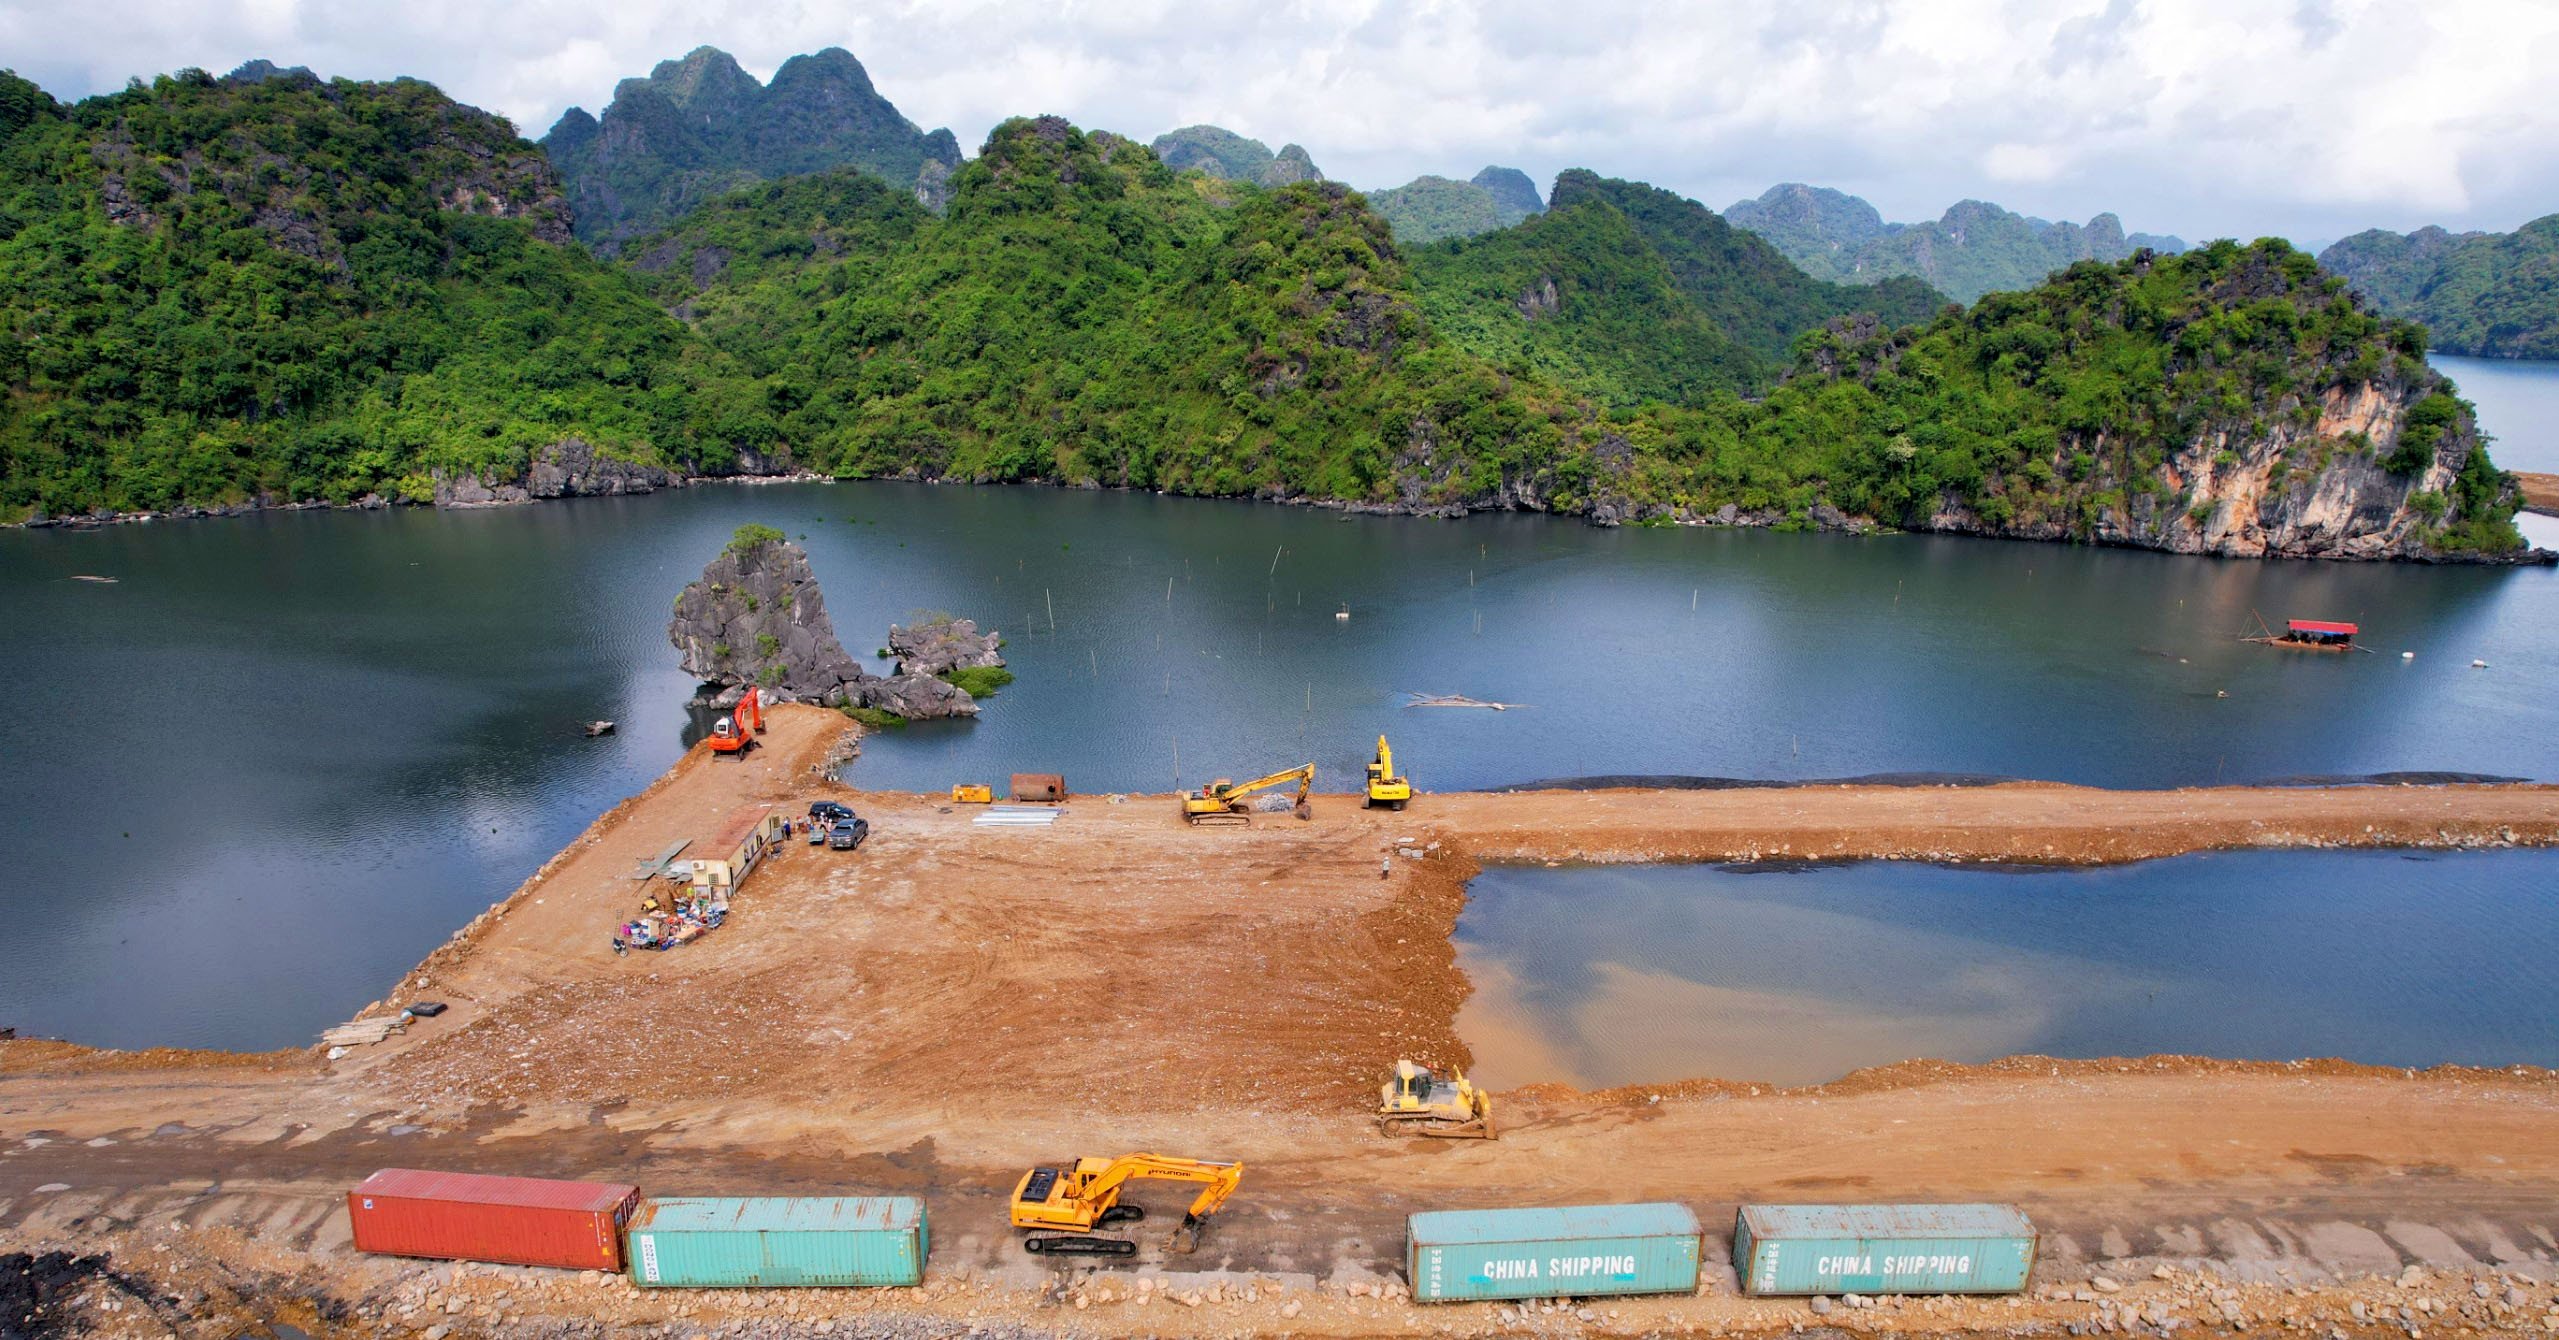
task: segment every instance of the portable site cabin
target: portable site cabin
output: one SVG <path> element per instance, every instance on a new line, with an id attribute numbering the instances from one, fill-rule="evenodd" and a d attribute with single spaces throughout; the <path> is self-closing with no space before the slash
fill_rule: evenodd
<path id="1" fill-rule="evenodd" d="M 2349 647 L 2360 628 L 2354 623 L 2299 619 L 2288 620 L 2287 629 L 2281 640 L 2305 646 L 2326 649 L 2343 649 Z"/>
<path id="2" fill-rule="evenodd" d="M 722 903 L 759 863 L 781 844 L 785 816 L 769 803 L 737 810 L 704 847 L 711 854 L 691 860 L 691 884 Z"/>

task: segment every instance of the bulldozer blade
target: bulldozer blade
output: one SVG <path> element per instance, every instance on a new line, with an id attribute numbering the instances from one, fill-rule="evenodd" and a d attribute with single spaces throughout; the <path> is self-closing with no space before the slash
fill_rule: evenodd
<path id="1" fill-rule="evenodd" d="M 1410 1116 L 1381 1116 L 1378 1121 L 1381 1133 L 1389 1136 L 1408 1135 L 1444 1139 L 1497 1139 L 1497 1134 L 1490 1117 L 1461 1121 L 1417 1115 Z"/>

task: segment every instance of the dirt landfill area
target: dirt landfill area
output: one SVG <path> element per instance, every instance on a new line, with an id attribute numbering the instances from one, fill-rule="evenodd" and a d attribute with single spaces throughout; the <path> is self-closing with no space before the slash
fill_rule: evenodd
<path id="1" fill-rule="evenodd" d="M 2112 792 L 2048 785 L 1423 795 L 1402 815 L 1319 795 L 1311 823 L 1269 814 L 1245 828 L 1187 829 L 1169 796 L 1077 797 L 1051 828 L 987 827 L 938 797 L 857 792 L 825 778 L 843 718 L 785 707 L 744 762 L 695 752 L 420 964 L 365 1015 L 432 998 L 452 1007 L 373 1046 L 247 1056 L 0 1041 L 0 1335 L 271 1337 L 1190 1336 L 2299 1333 L 2305 1336 L 2559 1334 L 2559 1076 L 2540 1068 L 2395 1070 L 2328 1062 L 2014 1058 L 1980 1067 L 1914 1061 L 1799 1090 L 1712 1079 L 1589 1094 L 1545 1086 L 1498 1094 L 1499 1141 L 1388 1140 L 1368 1115 L 1396 1058 L 1465 1064 L 1452 1022 L 1468 991 L 1449 938 L 1477 863 L 1859 857 L 2090 862 L 2235 846 L 2481 846 L 2559 843 L 2559 787 L 2455 786 Z M 921 1289 L 644 1291 L 618 1276 L 372 1257 L 351 1250 L 344 1190 L 384 1165 L 633 1181 L 651 1195 L 920 1195 L 933 1236 Z M 2034 1288 L 2021 1299 L 1742 1299 L 1728 1261 L 1733 1205 L 1742 1201 L 1997 1200 L 2022 1204 L 2043 1234 Z M 1707 1224 L 1705 1285 L 1691 1296 L 1415 1306 L 1404 1293 L 1404 1217 L 1419 1209 L 1683 1201 Z M 1003 1199 L 1032 1162 L 1141 1151 L 1245 1162 L 1244 1186 L 1189 1257 L 1163 1251 L 1164 1229 L 1189 1189 L 1139 1184 L 1151 1215 L 1135 1259 L 1051 1265 L 1020 1250 Z M 874 830 L 854 854 L 792 844 L 745 882 L 725 927 L 673 952 L 614 954 L 609 932 L 639 900 L 632 866 L 753 802 L 854 804 Z"/>

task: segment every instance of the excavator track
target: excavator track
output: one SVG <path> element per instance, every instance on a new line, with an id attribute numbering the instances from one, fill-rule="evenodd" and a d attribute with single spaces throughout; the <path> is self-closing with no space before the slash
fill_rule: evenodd
<path id="1" fill-rule="evenodd" d="M 1023 1238 L 1024 1251 L 1040 1255 L 1080 1255 L 1126 1257 L 1136 1255 L 1137 1243 L 1126 1239 L 1072 1235 L 1036 1236 Z"/>

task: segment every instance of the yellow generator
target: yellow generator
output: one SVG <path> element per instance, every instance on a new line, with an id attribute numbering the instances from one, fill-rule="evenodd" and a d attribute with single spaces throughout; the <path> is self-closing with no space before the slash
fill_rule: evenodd
<path id="1" fill-rule="evenodd" d="M 1393 1078 L 1382 1085 L 1378 1120 L 1382 1134 L 1408 1133 L 1440 1138 L 1496 1139 L 1488 1095 L 1457 1071 L 1451 1079 L 1441 1079 L 1429 1069 L 1407 1060 L 1398 1060 Z"/>
<path id="2" fill-rule="evenodd" d="M 1385 736 L 1381 735 L 1377 741 L 1375 757 L 1366 765 L 1366 805 L 1372 808 L 1381 807 L 1401 811 L 1413 795 L 1409 778 L 1395 774 L 1392 751 Z"/>
<path id="3" fill-rule="evenodd" d="M 950 800 L 955 803 L 978 804 L 992 804 L 994 796 L 991 786 L 984 784 L 955 784 L 950 791 Z"/>

